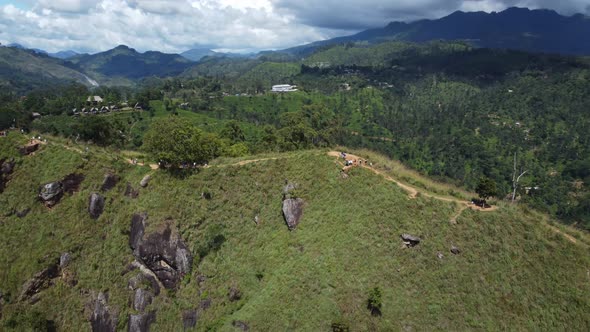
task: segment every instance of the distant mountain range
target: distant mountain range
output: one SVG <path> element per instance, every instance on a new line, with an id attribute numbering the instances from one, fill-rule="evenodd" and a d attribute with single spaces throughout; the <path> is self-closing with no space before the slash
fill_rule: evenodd
<path id="1" fill-rule="evenodd" d="M 177 54 L 169 54 L 152 51 L 142 53 L 121 44 L 120 46 L 108 51 L 90 55 L 78 55 L 68 59 L 69 63 L 84 72 L 95 77 L 100 81 L 106 78 L 118 78 L 130 80 L 135 80 L 152 76 L 161 77 L 174 76 L 178 75 L 195 63 Z"/>
<path id="2" fill-rule="evenodd" d="M 17 43 L 11 43 L 6 46 L 20 49 L 33 51 L 33 52 L 41 54 L 45 54 L 51 57 L 61 59 L 67 59 L 74 56 L 78 55 L 80 54 L 76 52 L 71 50 L 64 51 L 60 51 L 55 53 L 50 53 L 44 50 L 36 48 L 29 49 Z"/>
<path id="3" fill-rule="evenodd" d="M 393 22 L 382 28 L 367 30 L 354 35 L 316 42 L 283 50 L 284 52 L 301 56 L 309 55 L 322 46 L 350 42 L 362 42 L 375 43 L 394 40 L 417 42 L 424 42 L 434 40 L 465 40 L 478 47 L 512 49 L 533 52 L 551 53 L 575 55 L 590 55 L 590 18 L 581 14 L 577 14 L 569 17 L 560 15 L 553 10 L 532 10 L 514 7 L 498 13 L 472 12 L 464 12 L 458 11 L 448 16 L 435 20 L 422 20 L 411 23 Z"/>
<path id="4" fill-rule="evenodd" d="M 196 48 L 184 52 L 180 54 L 182 56 L 192 61 L 198 62 L 202 60 L 206 57 L 217 57 L 238 58 L 251 58 L 256 56 L 256 54 L 243 54 L 233 53 L 217 52 L 212 50 L 208 48 Z"/>

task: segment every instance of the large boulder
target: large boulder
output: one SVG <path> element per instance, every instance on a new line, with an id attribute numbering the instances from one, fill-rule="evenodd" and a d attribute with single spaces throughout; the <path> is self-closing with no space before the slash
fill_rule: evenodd
<path id="1" fill-rule="evenodd" d="M 145 176 L 144 177 L 140 182 L 140 186 L 144 188 L 147 187 L 151 179 L 151 177 L 149 174 Z"/>
<path id="2" fill-rule="evenodd" d="M 21 155 L 28 155 L 38 150 L 40 146 L 40 143 L 38 142 L 34 142 L 29 144 L 28 144 L 19 148 L 19 153 L 20 151 Z"/>
<path id="3" fill-rule="evenodd" d="M 93 310 L 90 318 L 91 328 L 93 332 L 115 332 L 118 320 L 117 314 L 108 307 L 108 298 L 107 294 L 100 292 L 94 302 Z"/>
<path id="4" fill-rule="evenodd" d="M 152 312 L 134 315 L 129 315 L 128 326 L 128 332 L 148 332 L 151 324 L 155 322 L 156 316 L 155 312 L 153 310 Z"/>
<path id="5" fill-rule="evenodd" d="M 111 173 L 107 173 L 104 177 L 103 182 L 101 186 L 101 191 L 105 192 L 110 190 L 115 187 L 118 182 L 120 181 L 120 177 L 117 175 Z"/>
<path id="6" fill-rule="evenodd" d="M 105 198 L 99 194 L 97 193 L 93 193 L 89 198 L 89 204 L 88 211 L 90 215 L 93 219 L 98 219 L 103 212 L 104 210 L 105 202 Z"/>
<path id="7" fill-rule="evenodd" d="M 421 239 L 419 237 L 408 234 L 402 234 L 401 237 L 404 242 L 405 245 L 409 247 L 413 247 L 417 245 L 421 242 Z"/>
<path id="8" fill-rule="evenodd" d="M 299 198 L 288 198 L 283 201 L 282 207 L 282 211 L 289 230 L 295 229 L 299 223 L 301 218 L 303 214 L 303 208 L 305 203 L 303 199 Z"/>
<path id="9" fill-rule="evenodd" d="M 48 183 L 42 186 L 39 193 L 39 197 L 44 204 L 48 207 L 52 207 L 57 204 L 63 195 L 64 192 L 62 183 L 59 181 Z"/>
<path id="10" fill-rule="evenodd" d="M 22 290 L 19 297 L 19 301 L 24 301 L 32 298 L 37 295 L 40 291 L 49 287 L 52 283 L 53 279 L 59 276 L 59 263 L 56 259 L 56 261 L 50 265 L 46 268 L 36 274 L 22 286 Z"/>
<path id="11" fill-rule="evenodd" d="M 176 288 L 179 282 L 184 276 L 190 272 L 192 261 L 192 255 L 178 233 L 178 231 L 171 221 L 168 221 L 152 233 L 145 234 L 147 214 L 135 214 L 132 219 L 131 229 L 129 243 L 137 260 L 151 270 L 166 288 L 171 289 Z"/>
<path id="12" fill-rule="evenodd" d="M 13 172 L 15 164 L 16 164 L 13 158 L 9 161 L 5 161 L 5 160 L 0 161 L 0 174 L 5 175 L 9 175 Z"/>

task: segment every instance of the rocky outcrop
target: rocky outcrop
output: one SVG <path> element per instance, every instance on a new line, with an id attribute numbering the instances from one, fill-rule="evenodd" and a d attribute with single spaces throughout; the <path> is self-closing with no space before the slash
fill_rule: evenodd
<path id="1" fill-rule="evenodd" d="M 39 197 L 44 204 L 48 207 L 52 207 L 58 203 L 64 193 L 63 186 L 60 181 L 57 181 L 46 184 L 42 186 L 39 193 Z"/>
<path id="2" fill-rule="evenodd" d="M 401 237 L 407 247 L 413 247 L 417 245 L 421 242 L 421 239 L 418 237 L 408 234 L 402 234 Z"/>
<path id="3" fill-rule="evenodd" d="M 67 253 L 63 253 L 60 257 L 59 264 L 60 269 L 62 269 L 66 268 L 69 264 L 71 262 L 72 258 L 70 253 L 66 252 Z"/>
<path id="4" fill-rule="evenodd" d="M 461 253 L 459 252 L 461 252 L 459 248 L 453 245 L 452 245 L 450 250 L 452 254 L 457 255 Z"/>
<path id="5" fill-rule="evenodd" d="M 190 310 L 188 311 L 184 311 L 182 315 L 183 322 L 183 326 L 184 330 L 192 329 L 196 326 L 198 318 L 198 314 L 196 310 Z"/>
<path id="6" fill-rule="evenodd" d="M 301 218 L 303 214 L 303 208 L 305 203 L 303 199 L 299 198 L 288 198 L 283 201 L 282 206 L 282 211 L 289 230 L 295 229 L 299 223 Z"/>
<path id="7" fill-rule="evenodd" d="M 22 290 L 19 297 L 19 301 L 23 301 L 30 300 L 36 301 L 36 296 L 40 291 L 49 287 L 52 283 L 54 278 L 59 277 L 59 263 L 56 259 L 56 261 L 46 268 L 36 274 L 22 286 Z"/>
<path id="8" fill-rule="evenodd" d="M 135 315 L 129 315 L 128 326 L 128 332 L 148 332 L 150 325 L 154 322 L 156 318 L 156 314 L 153 310 L 152 312 L 139 314 Z"/>
<path id="9" fill-rule="evenodd" d="M 140 186 L 144 188 L 147 187 L 151 179 L 151 177 L 149 174 L 145 176 L 144 177 L 140 182 Z"/>
<path id="10" fill-rule="evenodd" d="M 131 184 L 132 183 L 127 183 L 126 189 L 124 195 L 126 196 L 134 199 L 138 197 L 139 195 L 139 190 L 134 189 Z"/>
<path id="11" fill-rule="evenodd" d="M 18 149 L 21 155 L 26 156 L 24 155 L 29 155 L 34 152 L 38 150 L 40 146 L 40 143 L 38 142 L 34 142 L 32 143 L 31 143 L 21 147 Z"/>
<path id="12" fill-rule="evenodd" d="M 82 182 L 84 181 L 85 177 L 83 174 L 73 173 L 68 175 L 61 181 L 62 183 L 64 192 L 71 194 L 72 194 L 79 191 Z"/>
<path id="13" fill-rule="evenodd" d="M 137 260 L 151 270 L 166 288 L 174 290 L 183 276 L 190 272 L 192 261 L 192 255 L 180 237 L 177 230 L 172 221 L 167 221 L 162 227 L 150 234 L 144 234 L 146 225 L 147 214 L 137 214 L 132 217 L 131 229 L 129 243 Z"/>
<path id="14" fill-rule="evenodd" d="M 93 304 L 93 310 L 90 318 L 91 328 L 93 332 L 115 332 L 118 320 L 117 313 L 108 307 L 108 294 L 100 292 L 97 297 Z"/>
<path id="15" fill-rule="evenodd" d="M 98 219 L 103 212 L 104 210 L 105 202 L 105 198 L 99 194 L 97 193 L 93 193 L 89 198 L 89 204 L 88 211 L 92 219 Z"/>
<path id="16" fill-rule="evenodd" d="M 103 182 L 101 186 L 101 191 L 104 192 L 108 191 L 115 187 L 120 180 L 120 176 L 111 173 L 107 173 L 104 177 Z"/>
<path id="17" fill-rule="evenodd" d="M 289 230 L 295 229 L 299 223 L 301 218 L 303 214 L 303 208 L 305 203 L 303 199 L 294 197 L 293 192 L 298 186 L 297 184 L 289 182 L 287 179 L 282 192 L 283 195 L 282 212 Z"/>
<path id="18" fill-rule="evenodd" d="M 144 312 L 147 307 L 148 306 L 152 303 L 154 295 L 149 291 L 141 288 L 139 288 L 135 290 L 135 291 L 133 299 L 133 309 L 137 311 Z"/>

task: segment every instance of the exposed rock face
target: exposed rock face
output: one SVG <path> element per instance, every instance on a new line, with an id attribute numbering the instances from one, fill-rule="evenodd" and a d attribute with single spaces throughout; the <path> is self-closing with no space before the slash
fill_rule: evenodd
<path id="1" fill-rule="evenodd" d="M 142 213 L 141 215 L 135 214 L 132 219 L 131 229 L 129 243 L 137 260 L 143 264 L 154 273 L 166 288 L 170 289 L 174 289 L 183 276 L 190 272 L 192 261 L 192 255 L 180 237 L 175 227 L 173 227 L 172 222 L 168 221 L 160 230 L 150 234 L 144 234 L 145 230 L 147 215 Z"/>
<path id="2" fill-rule="evenodd" d="M 405 245 L 409 247 L 413 247 L 417 245 L 421 242 L 421 239 L 418 237 L 408 234 L 402 234 L 401 237 L 404 242 Z"/>
<path id="3" fill-rule="evenodd" d="M 149 174 L 145 176 L 144 177 L 141 181 L 140 184 L 140 186 L 144 188 L 147 187 L 151 179 L 151 177 Z"/>
<path id="4" fill-rule="evenodd" d="M 249 331 L 249 327 L 246 322 L 240 321 L 233 321 L 232 324 L 235 327 L 243 331 Z"/>
<path id="5" fill-rule="evenodd" d="M 40 146 L 40 144 L 39 142 L 35 142 L 35 143 L 25 145 L 25 146 L 19 148 L 19 152 L 24 156 L 24 155 L 28 155 L 38 150 Z"/>
<path id="6" fill-rule="evenodd" d="M 98 294 L 97 298 L 94 302 L 94 308 L 92 314 L 90 318 L 91 327 L 93 332 L 115 332 L 118 320 L 117 315 L 110 310 L 107 304 L 108 300 L 108 296 L 102 292 Z"/>
<path id="7" fill-rule="evenodd" d="M 30 299 L 37 294 L 42 290 L 50 286 L 53 279 L 59 276 L 59 266 L 57 261 L 46 268 L 36 274 L 22 286 L 22 290 L 19 297 L 19 301 L 24 301 Z"/>
<path id="8" fill-rule="evenodd" d="M 83 182 L 85 178 L 86 177 L 82 174 L 73 173 L 68 175 L 61 181 L 62 183 L 64 192 L 71 194 L 72 194 L 78 191 L 82 182 Z"/>
<path id="9" fill-rule="evenodd" d="M 39 197 L 44 203 L 48 207 L 52 207 L 57 204 L 63 195 L 64 192 L 62 183 L 59 181 L 55 181 L 57 182 L 53 182 L 43 185 L 40 191 Z"/>
<path id="10" fill-rule="evenodd" d="M 66 268 L 69 264 L 71 262 L 72 258 L 70 253 L 66 252 L 67 253 L 63 253 L 60 257 L 59 264 L 60 269 Z"/>
<path id="11" fill-rule="evenodd" d="M 451 252 L 452 253 L 456 255 L 460 254 L 460 252 L 461 252 L 459 248 L 453 245 L 450 250 Z"/>
<path id="12" fill-rule="evenodd" d="M 115 187 L 118 182 L 120 181 L 120 177 L 114 174 L 109 173 L 104 176 L 104 178 L 103 182 L 101 186 L 101 191 L 105 192 L 110 190 Z"/>
<path id="13" fill-rule="evenodd" d="M 282 209 L 285 220 L 289 229 L 292 230 L 296 228 L 299 223 L 301 218 L 303 214 L 304 201 L 300 198 L 288 198 L 283 201 Z"/>
<path id="14" fill-rule="evenodd" d="M 136 315 L 129 315 L 128 326 L 128 332 L 148 332 L 150 325 L 156 320 L 156 315 L 154 311 L 150 312 Z"/>
<path id="15" fill-rule="evenodd" d="M 104 210 L 105 202 L 105 198 L 99 194 L 97 193 L 93 193 L 89 198 L 89 204 L 88 211 L 90 215 L 93 219 L 98 219 L 103 212 Z"/>
<path id="16" fill-rule="evenodd" d="M 286 184 L 284 188 L 283 186 L 283 199 L 287 199 L 291 198 L 291 192 L 296 189 L 298 185 L 293 183 L 291 183 L 286 180 Z"/>
<path id="17" fill-rule="evenodd" d="M 139 195 L 139 191 L 135 189 L 131 186 L 131 183 L 127 183 L 127 186 L 124 195 L 126 196 L 134 199 L 138 197 Z"/>
<path id="18" fill-rule="evenodd" d="M 185 330 L 193 328 L 197 325 L 198 315 L 196 310 L 191 310 L 189 311 L 185 311 L 182 316 L 183 322 L 183 327 Z"/>
<path id="19" fill-rule="evenodd" d="M 139 288 L 135 290 L 133 301 L 133 309 L 142 312 L 144 312 L 147 306 L 148 306 L 152 303 L 153 299 L 153 294 L 149 291 L 145 290 L 141 288 Z"/>
<path id="20" fill-rule="evenodd" d="M 13 172 L 15 164 L 16 164 L 13 158 L 9 161 L 5 161 L 5 160 L 0 161 L 0 174 L 6 175 L 10 175 Z"/>

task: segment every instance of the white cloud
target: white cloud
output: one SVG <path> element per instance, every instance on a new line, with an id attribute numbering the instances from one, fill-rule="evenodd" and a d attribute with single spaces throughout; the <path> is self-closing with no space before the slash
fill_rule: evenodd
<path id="1" fill-rule="evenodd" d="M 510 6 L 550 7 L 565 13 L 584 11 L 589 4 L 589 0 L 395 0 L 204 0 L 27 0 L 31 9 L 21 9 L 12 5 L 0 6 L 0 43 L 16 42 L 26 46 L 45 49 L 50 52 L 69 49 L 96 52 L 124 44 L 142 51 L 155 50 L 170 52 L 179 52 L 202 45 L 214 46 L 219 49 L 249 51 L 284 48 L 345 34 L 371 27 L 379 27 L 395 20 L 410 20 L 439 17 L 460 9 L 467 11 L 483 10 L 488 11 L 498 11 Z"/>

